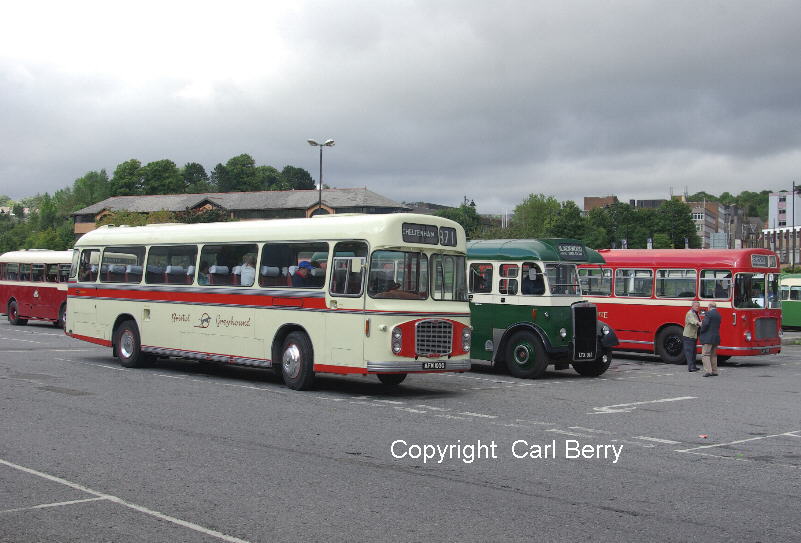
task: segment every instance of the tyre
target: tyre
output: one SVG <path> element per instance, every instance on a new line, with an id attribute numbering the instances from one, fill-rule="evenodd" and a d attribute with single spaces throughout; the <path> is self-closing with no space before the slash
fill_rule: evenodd
<path id="1" fill-rule="evenodd" d="M 531 331 L 518 331 L 512 335 L 507 343 L 505 353 L 505 363 L 510 374 L 519 378 L 538 378 L 543 374 L 550 361 L 541 342 Z"/>
<path id="2" fill-rule="evenodd" d="M 52 324 L 57 328 L 64 329 L 66 322 L 66 305 L 63 303 L 59 310 L 58 320 Z"/>
<path id="3" fill-rule="evenodd" d="M 408 375 L 404 373 L 399 373 L 397 374 L 377 374 L 378 379 L 380 380 L 382 384 L 389 386 L 396 386 L 403 382 Z"/>
<path id="4" fill-rule="evenodd" d="M 13 325 L 27 325 L 28 320 L 19 317 L 18 306 L 16 300 L 9 301 L 7 313 L 9 322 Z"/>
<path id="5" fill-rule="evenodd" d="M 311 387 L 314 379 L 313 362 L 313 351 L 311 343 L 307 335 L 302 332 L 290 332 L 284 341 L 281 351 L 281 367 L 283 380 L 288 387 L 295 390 L 304 390 Z"/>
<path id="6" fill-rule="evenodd" d="M 686 362 L 683 351 L 683 344 L 682 337 L 683 329 L 676 325 L 670 325 L 661 330 L 656 337 L 656 353 L 665 363 L 674 364 L 683 364 Z"/>
<path id="7" fill-rule="evenodd" d="M 724 363 L 731 359 L 731 355 L 718 355 L 717 358 L 717 362 L 720 363 Z"/>
<path id="8" fill-rule="evenodd" d="M 131 320 L 126 320 L 120 324 L 114 334 L 114 350 L 115 356 L 119 359 L 122 366 L 130 368 L 143 367 L 153 360 L 141 351 L 141 344 L 140 335 L 136 323 Z"/>
<path id="9" fill-rule="evenodd" d="M 601 352 L 599 357 L 592 362 L 573 363 L 572 365 L 575 371 L 581 375 L 587 377 L 597 377 L 605 373 L 608 369 L 612 361 L 611 352 L 610 350 L 603 349 Z"/>

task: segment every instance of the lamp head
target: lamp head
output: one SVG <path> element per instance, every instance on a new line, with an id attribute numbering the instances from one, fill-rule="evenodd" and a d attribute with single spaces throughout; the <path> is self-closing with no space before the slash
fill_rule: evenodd
<path id="1" fill-rule="evenodd" d="M 312 139 L 307 139 L 307 142 L 312 146 L 319 146 L 320 144 L 314 140 Z"/>

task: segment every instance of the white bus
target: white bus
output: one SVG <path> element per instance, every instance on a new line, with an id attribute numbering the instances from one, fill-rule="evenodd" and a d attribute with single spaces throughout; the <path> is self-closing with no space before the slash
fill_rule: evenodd
<path id="1" fill-rule="evenodd" d="M 465 277 L 465 233 L 459 224 L 443 218 L 410 214 L 382 215 L 333 215 L 308 219 L 266 220 L 185 225 L 170 224 L 139 227 L 106 226 L 90 232 L 76 242 L 70 278 L 67 333 L 72 337 L 110 347 L 124 367 L 144 366 L 158 356 L 177 356 L 235 364 L 275 368 L 290 388 L 301 390 L 311 386 L 315 373 L 374 374 L 385 384 L 397 385 L 411 372 L 468 371 L 471 336 Z"/>

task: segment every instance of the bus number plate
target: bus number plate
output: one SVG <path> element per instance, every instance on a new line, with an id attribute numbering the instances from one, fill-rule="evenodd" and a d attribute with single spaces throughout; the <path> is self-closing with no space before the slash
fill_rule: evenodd
<path id="1" fill-rule="evenodd" d="M 446 362 L 423 362 L 422 367 L 422 369 L 427 370 L 435 369 L 436 370 L 442 369 L 446 369 Z"/>
<path id="2" fill-rule="evenodd" d="M 769 354 L 770 350 L 770 348 L 766 347 L 765 348 L 761 348 L 761 354 Z"/>

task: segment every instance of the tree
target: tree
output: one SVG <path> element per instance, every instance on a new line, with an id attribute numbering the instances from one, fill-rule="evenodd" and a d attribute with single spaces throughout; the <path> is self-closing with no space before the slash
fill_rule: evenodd
<path id="1" fill-rule="evenodd" d="M 75 211 L 101 201 L 111 196 L 111 192 L 112 188 L 106 171 L 103 169 L 99 171 L 90 171 L 74 181 L 72 191 L 74 209 L 70 209 L 69 212 Z"/>
<path id="2" fill-rule="evenodd" d="M 560 204 L 554 197 L 541 194 L 530 194 L 528 198 L 515 208 L 510 232 L 517 237 L 524 238 L 534 238 L 545 237 L 551 230 L 557 214 L 560 209 Z"/>
<path id="3" fill-rule="evenodd" d="M 225 166 L 227 174 L 226 179 L 227 185 L 222 192 L 239 191 L 254 191 L 262 189 L 258 185 L 258 180 L 256 174 L 256 168 L 254 159 L 248 154 L 242 154 L 228 160 Z"/>
<path id="4" fill-rule="evenodd" d="M 184 189 L 184 182 L 181 173 L 174 162 L 168 159 L 164 159 L 149 163 L 141 168 L 142 190 L 145 195 L 162 194 L 170 194 L 183 193 Z"/>
<path id="5" fill-rule="evenodd" d="M 0 195 L 0 206 L 5 207 L 9 207 L 13 204 L 13 200 L 9 197 L 6 195 Z"/>
<path id="6" fill-rule="evenodd" d="M 562 237 L 579 239 L 583 239 L 587 228 L 587 220 L 582 215 L 581 211 L 575 202 L 571 200 L 563 201 L 560 208 L 557 212 L 549 231 L 548 235 L 556 237 Z"/>
<path id="7" fill-rule="evenodd" d="M 276 168 L 269 166 L 256 166 L 256 183 L 260 188 L 260 190 L 284 190 L 276 187 L 280 186 L 281 180 L 281 175 Z"/>
<path id="8" fill-rule="evenodd" d="M 670 244 L 675 248 L 683 248 L 685 238 L 688 238 L 690 248 L 696 248 L 700 247 L 700 241 L 692 217 L 692 211 L 688 205 L 676 200 L 667 200 L 657 210 L 657 217 L 658 231 L 667 235 Z"/>
<path id="9" fill-rule="evenodd" d="M 141 162 L 133 158 L 118 165 L 115 170 L 112 178 L 110 182 L 110 191 L 113 196 L 133 195 L 142 194 L 143 190 L 142 167 Z"/>
<path id="10" fill-rule="evenodd" d="M 211 191 L 222 192 L 228 192 L 230 184 L 228 171 L 224 165 L 219 162 L 214 168 L 210 176 Z"/>
<path id="11" fill-rule="evenodd" d="M 211 188 L 209 181 L 209 177 L 204 168 L 201 164 L 194 162 L 186 163 L 181 171 L 183 183 L 183 192 L 188 194 L 209 192 Z"/>
<path id="12" fill-rule="evenodd" d="M 434 213 L 435 216 L 443 217 L 454 221 L 460 224 L 464 229 L 468 239 L 473 238 L 478 232 L 480 225 L 480 217 L 476 211 L 475 206 L 464 203 L 457 208 L 448 208 L 439 210 Z"/>
<path id="13" fill-rule="evenodd" d="M 310 173 L 303 168 L 287 165 L 282 170 L 280 174 L 281 180 L 285 182 L 292 190 L 309 190 L 317 188 Z"/>

